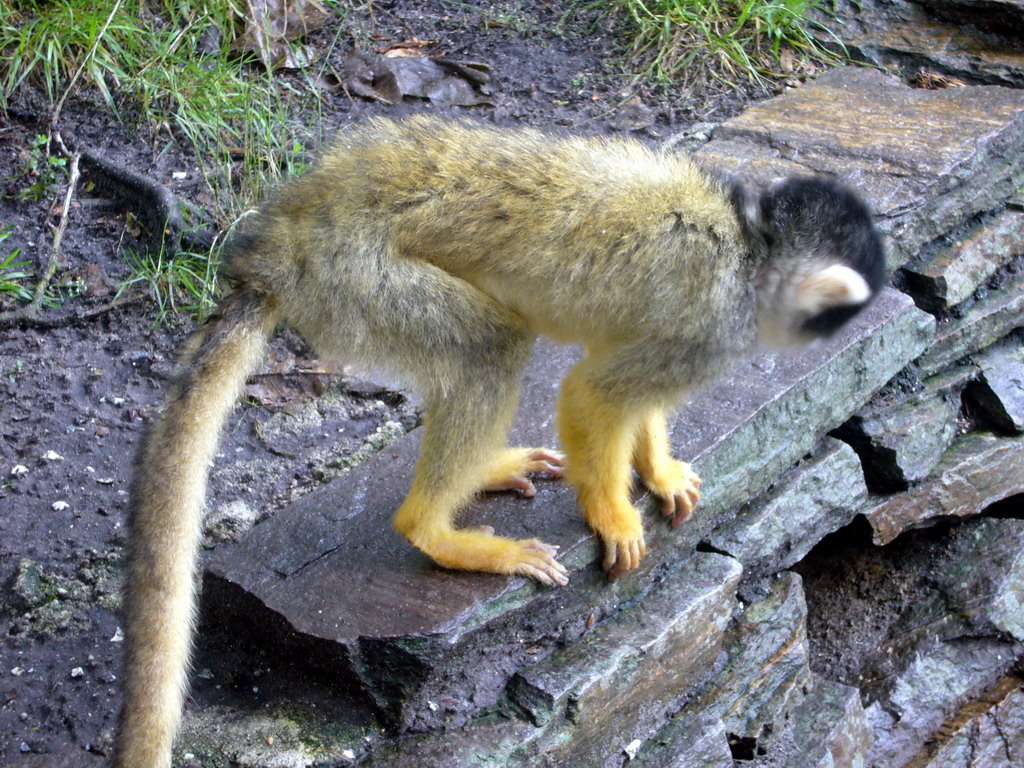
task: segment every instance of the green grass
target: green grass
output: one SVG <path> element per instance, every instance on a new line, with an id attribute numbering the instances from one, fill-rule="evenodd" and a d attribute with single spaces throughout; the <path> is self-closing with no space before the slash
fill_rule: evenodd
<path id="1" fill-rule="evenodd" d="M 12 296 L 21 301 L 28 302 L 32 300 L 32 292 L 23 282 L 31 279 L 31 275 L 22 268 L 28 265 L 28 261 L 16 261 L 20 253 L 20 249 L 15 249 L 0 261 L 0 294 Z M 5 226 L 0 226 L 0 244 L 12 234 Z"/>
<path id="2" fill-rule="evenodd" d="M 610 0 L 611 5 L 625 15 L 632 36 L 632 50 L 647 76 L 666 81 L 688 80 L 700 76 L 710 75 L 731 84 L 740 77 L 765 85 L 764 77 L 783 74 L 781 65 L 786 49 L 795 55 L 796 63 L 811 61 L 835 63 L 838 57 L 824 48 L 808 30 L 816 24 L 808 18 L 809 10 L 823 5 L 817 0 Z M 587 6 L 592 8 L 610 4 L 604 1 Z"/>
<path id="3" fill-rule="evenodd" d="M 211 253 L 196 253 L 180 251 L 170 256 L 163 247 L 156 251 L 138 254 L 128 250 L 125 255 L 131 274 L 122 284 L 118 296 L 132 288 L 141 289 L 153 298 L 157 306 L 156 324 L 162 324 L 173 314 L 184 312 L 194 316 L 205 316 L 213 306 L 217 288 L 216 265 L 220 259 L 216 245 Z"/>
<path id="4" fill-rule="evenodd" d="M 94 94 L 119 118 L 145 130 L 155 143 L 163 144 L 170 138 L 193 146 L 214 196 L 215 214 L 222 225 L 228 223 L 256 197 L 260 189 L 280 176 L 296 140 L 309 141 L 311 131 L 292 117 L 318 110 L 320 98 L 308 79 L 302 88 L 258 66 L 247 66 L 246 59 L 229 51 L 241 0 L 157 0 L 25 0 L 16 7 L 9 3 L 0 3 L 0 106 L 5 106 L 17 89 L 30 82 L 44 91 L 58 117 L 69 93 Z M 200 40 L 221 40 L 205 55 L 197 50 Z"/>
<path id="5" fill-rule="evenodd" d="M 40 133 L 31 143 L 31 148 L 21 170 L 24 175 L 33 180 L 18 192 L 18 198 L 38 201 L 51 194 L 66 168 L 68 159 L 60 155 L 47 154 L 48 136 Z"/>
<path id="6" fill-rule="evenodd" d="M 255 63 L 255 56 L 241 56 L 229 50 L 231 41 L 238 32 L 244 0 L 0 0 L 0 108 L 5 109 L 18 90 L 31 84 L 49 99 L 51 121 L 59 131 L 61 113 L 72 95 L 106 108 L 152 143 L 155 149 L 173 142 L 193 151 L 213 202 L 211 213 L 219 226 L 228 226 L 259 197 L 264 188 L 295 170 L 306 146 L 320 141 L 320 95 L 313 83 L 322 72 L 310 66 L 297 77 L 283 77 Z M 169 261 L 163 253 L 148 257 L 133 257 L 133 282 L 147 281 L 154 289 L 161 318 L 173 309 L 202 307 L 210 291 L 196 282 L 210 279 L 210 255 L 185 254 Z M 50 158 L 37 158 L 35 182 L 23 192 L 25 197 L 45 195 L 59 169 L 50 165 Z M 342 15 L 346 4 L 343 0 L 329 0 L 327 4 Z M 189 295 L 193 300 L 180 303 L 177 297 Z M 327 51 L 319 50 L 324 63 Z"/>
<path id="7" fill-rule="evenodd" d="M 26 260 L 17 260 L 20 254 L 20 249 L 15 249 L 0 260 L 0 295 L 10 296 L 25 304 L 32 301 L 38 278 L 25 268 L 31 263 Z M 67 279 L 46 285 L 41 304 L 45 307 L 52 308 L 60 306 L 63 302 L 81 294 L 87 286 L 80 280 Z M 12 234 L 6 226 L 0 224 L 0 244 Z"/>

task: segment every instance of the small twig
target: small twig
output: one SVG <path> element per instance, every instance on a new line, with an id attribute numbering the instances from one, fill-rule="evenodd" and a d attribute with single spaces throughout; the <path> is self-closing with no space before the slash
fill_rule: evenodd
<path id="1" fill-rule="evenodd" d="M 72 200 L 78 181 L 80 152 L 70 153 L 65 146 L 59 134 L 55 133 L 53 137 L 63 153 L 71 159 L 68 182 L 58 223 L 55 228 L 54 237 L 45 267 L 33 293 L 31 303 L 12 311 L 0 314 L 0 325 L 38 317 L 46 292 L 59 264 L 59 250 L 69 217 Z"/>
<path id="2" fill-rule="evenodd" d="M 109 312 L 143 300 L 144 296 L 132 296 L 134 297 L 115 299 L 100 306 L 79 312 L 70 312 L 56 316 L 42 316 L 34 315 L 30 316 L 14 317 L 15 313 L 11 312 L 0 316 L 0 325 L 16 322 L 23 326 L 44 329 L 52 329 L 72 326 L 82 322 L 90 321 Z"/>

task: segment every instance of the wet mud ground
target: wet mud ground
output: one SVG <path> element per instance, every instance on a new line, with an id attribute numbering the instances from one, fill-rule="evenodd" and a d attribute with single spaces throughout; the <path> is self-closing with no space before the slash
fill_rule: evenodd
<path id="1" fill-rule="evenodd" d="M 102 312 L 129 274 L 125 253 L 153 247 L 144 212 L 122 205 L 93 185 L 85 168 L 69 217 L 57 272 L 66 300 L 43 313 L 53 328 L 26 324 L 0 327 L 0 697 L 0 765 L 37 756 L 41 764 L 101 764 L 108 753 L 119 700 L 121 640 L 117 611 L 128 490 L 135 453 L 172 369 L 176 349 L 194 323 L 187 316 L 172 316 L 157 325 L 154 299 L 143 290 L 127 291 L 118 307 Z M 329 53 L 339 68 L 355 37 L 383 44 L 416 38 L 433 41 L 446 57 L 488 64 L 494 77 L 489 105 L 445 109 L 418 98 L 393 106 L 339 92 L 323 94 L 324 135 L 362 117 L 423 110 L 448 112 L 480 120 L 601 134 L 629 133 L 650 144 L 661 143 L 701 122 L 718 123 L 767 93 L 752 87 L 736 90 L 711 79 L 688 88 L 660 89 L 628 78 L 622 38 L 615 21 L 587 16 L 565 20 L 561 3 L 506 2 L 508 13 L 488 15 L 458 3 L 377 1 L 372 19 L 362 10 L 317 32 L 311 42 Z M 297 335 L 284 331 L 276 336 L 268 362 L 229 421 L 210 480 L 207 544 L 211 548 L 342 472 L 346 461 L 372 450 L 418 424 L 419 414 L 407 393 L 376 385 L 319 361 Z M 0 260 L 15 249 L 34 266 L 46 262 L 63 193 L 63 177 L 37 201 L 21 193 L 38 179 L 30 174 L 33 139 L 45 130 L 46 102 L 26 88 L 0 122 L 0 221 L 12 234 L 0 244 Z M 204 184 L 186 140 L 153 139 L 146 128 L 121 122 L 85 91 L 66 104 L 58 128 L 76 143 L 167 186 L 181 199 L 203 204 Z M 232 654 L 217 639 L 202 643 L 195 666 L 199 672 L 231 665 Z M 217 694 L 229 705 L 232 690 L 251 690 L 260 672 L 257 664 L 223 673 L 232 682 Z M 305 88 L 296 77 L 284 73 L 281 81 Z M 14 301 L 2 297 L 0 311 L 13 308 Z M 99 313 L 85 320 L 73 319 L 92 310 Z"/>

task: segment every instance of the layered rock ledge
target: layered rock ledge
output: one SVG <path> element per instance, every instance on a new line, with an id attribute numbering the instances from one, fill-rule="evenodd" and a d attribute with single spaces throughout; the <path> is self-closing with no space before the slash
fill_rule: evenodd
<path id="1" fill-rule="evenodd" d="M 650 553 L 639 570 L 609 584 L 597 566 L 599 549 L 563 483 L 543 482 L 535 499 L 493 494 L 472 505 L 465 524 L 491 524 L 502 534 L 538 536 L 561 547 L 571 586 L 556 591 L 519 579 L 441 571 L 401 541 L 388 522 L 409 485 L 419 437 L 415 431 L 213 555 L 206 568 L 205 614 L 232 632 L 258 632 L 307 664 L 295 662 L 319 687 L 342 690 L 351 701 L 343 728 L 328 727 L 339 715 L 294 697 L 253 714 L 219 736 L 202 706 L 188 715 L 181 750 L 223 752 L 241 765 L 498 766 L 733 766 L 735 761 L 767 766 L 964 766 L 981 753 L 996 767 L 1024 758 L 1024 707 L 1018 674 L 1024 639 L 1024 527 L 1011 497 L 1024 491 L 1021 325 L 1024 319 L 1017 249 L 1024 170 L 1024 93 L 994 85 L 922 91 L 878 71 L 841 68 L 721 124 L 697 156 L 727 172 L 762 181 L 787 173 L 830 173 L 844 178 L 867 196 L 887 235 L 896 282 L 843 334 L 798 356 L 760 354 L 739 364 L 717 387 L 697 395 L 671 425 L 674 448 L 705 478 L 704 498 L 692 522 L 670 531 L 643 496 Z M 542 343 L 527 373 L 513 441 L 552 444 L 555 384 L 579 353 Z M 268 721 L 288 736 L 258 750 L 240 742 L 268 732 Z M 1000 518 L 986 511 L 1004 498 Z"/>

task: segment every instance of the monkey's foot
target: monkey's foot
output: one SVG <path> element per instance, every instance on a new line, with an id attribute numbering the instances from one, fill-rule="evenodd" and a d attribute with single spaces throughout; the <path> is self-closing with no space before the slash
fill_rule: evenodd
<path id="1" fill-rule="evenodd" d="M 565 456 L 561 452 L 542 448 L 508 448 L 500 454 L 484 476 L 482 490 L 489 491 L 519 490 L 526 498 L 536 496 L 536 487 L 528 476 L 539 473 L 554 478 L 560 478 L 564 472 Z"/>
<path id="2" fill-rule="evenodd" d="M 523 575 L 546 584 L 564 586 L 568 584 L 568 577 L 566 567 L 555 559 L 558 550 L 557 546 L 547 544 L 537 539 L 513 541 L 519 550 L 513 554 L 514 564 L 511 572 L 519 575 Z"/>
<path id="3" fill-rule="evenodd" d="M 536 539 L 518 540 L 495 535 L 491 526 L 481 526 L 474 528 L 450 530 L 422 541 L 414 534 L 410 541 L 439 565 L 453 569 L 526 576 L 545 584 L 563 586 L 568 583 L 567 569 L 556 558 L 558 548 Z"/>
<path id="4" fill-rule="evenodd" d="M 695 507 L 700 498 L 699 488 L 702 482 L 687 463 L 672 459 L 661 464 L 651 477 L 642 478 L 645 485 L 663 501 L 661 514 L 670 520 L 672 527 L 676 527 L 690 518 Z"/>

